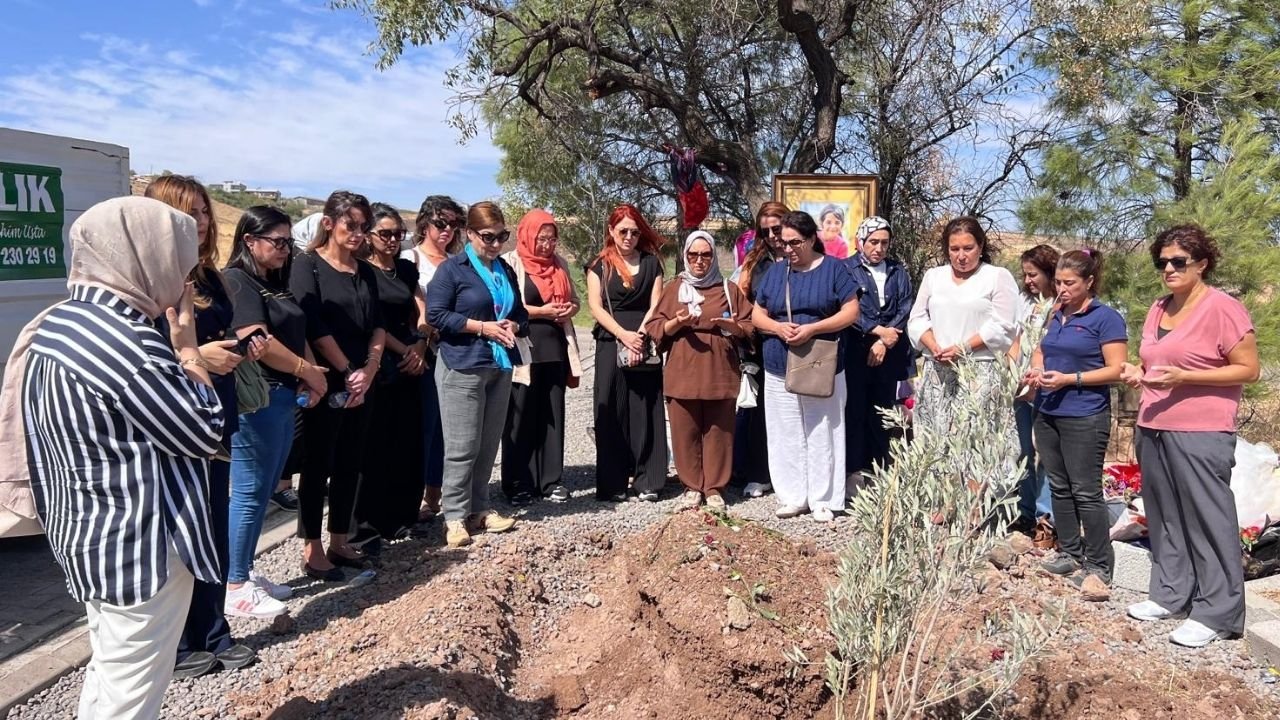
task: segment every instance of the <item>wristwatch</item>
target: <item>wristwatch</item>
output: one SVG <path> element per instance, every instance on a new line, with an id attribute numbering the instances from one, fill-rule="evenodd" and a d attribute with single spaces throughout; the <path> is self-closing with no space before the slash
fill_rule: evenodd
<path id="1" fill-rule="evenodd" d="M 343 371 L 344 376 L 348 376 L 353 373 L 357 370 L 349 361 Z"/>

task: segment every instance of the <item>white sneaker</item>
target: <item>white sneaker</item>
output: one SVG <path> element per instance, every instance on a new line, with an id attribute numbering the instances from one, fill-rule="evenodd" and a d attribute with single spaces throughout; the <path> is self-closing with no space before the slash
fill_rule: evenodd
<path id="1" fill-rule="evenodd" d="M 815 521 L 825 523 L 834 521 L 834 514 L 832 510 L 821 506 L 813 511 L 812 516 Z"/>
<path id="2" fill-rule="evenodd" d="M 689 490 L 682 494 L 677 506 L 680 510 L 696 508 L 702 503 L 703 497 L 698 491 Z"/>
<path id="3" fill-rule="evenodd" d="M 270 619 L 285 613 L 287 609 L 284 604 L 268 595 L 266 591 L 251 581 L 245 583 L 240 588 L 227 591 L 223 612 L 227 615 L 250 618 Z"/>
<path id="4" fill-rule="evenodd" d="M 1230 633 L 1214 630 L 1193 619 L 1187 619 L 1176 629 L 1170 633 L 1169 640 L 1175 644 L 1192 648 L 1198 648 L 1203 647 L 1216 640 L 1230 637 Z"/>
<path id="5" fill-rule="evenodd" d="M 772 491 L 772 484 L 757 483 L 753 482 L 747 484 L 743 491 L 743 495 L 747 497 L 758 498 Z"/>
<path id="6" fill-rule="evenodd" d="M 249 577 L 249 581 L 266 591 L 269 596 L 276 600 L 281 601 L 286 600 L 292 597 L 293 590 L 290 586 L 275 583 L 254 570 L 250 570 Z"/>
<path id="7" fill-rule="evenodd" d="M 1152 601 L 1148 600 L 1136 604 L 1130 605 L 1127 610 L 1128 615 L 1135 619 L 1143 621 L 1155 621 L 1169 619 L 1178 619 L 1186 617 L 1186 613 L 1175 613 Z"/>
<path id="8" fill-rule="evenodd" d="M 782 519 L 793 518 L 808 512 L 808 508 L 803 506 L 780 505 L 775 512 L 775 516 Z"/>

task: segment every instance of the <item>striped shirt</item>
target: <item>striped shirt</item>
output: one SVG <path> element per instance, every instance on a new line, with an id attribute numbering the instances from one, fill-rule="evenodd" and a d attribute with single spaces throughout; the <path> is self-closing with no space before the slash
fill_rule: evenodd
<path id="1" fill-rule="evenodd" d="M 171 345 L 147 317 L 107 290 L 72 285 L 70 300 L 54 308 L 40 325 L 27 357 L 22 403 L 32 487 L 38 513 L 56 558 L 67 576 L 68 589 L 75 599 L 127 606 L 146 601 L 157 593 L 167 578 L 166 533 L 194 575 L 205 582 L 221 583 L 208 503 L 209 459 L 218 449 L 223 421 L 221 405 L 211 388 L 189 379 L 178 363 Z"/>

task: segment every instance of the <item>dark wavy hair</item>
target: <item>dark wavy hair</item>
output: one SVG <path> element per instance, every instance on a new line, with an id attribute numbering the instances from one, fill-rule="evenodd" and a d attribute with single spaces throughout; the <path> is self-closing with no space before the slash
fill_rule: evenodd
<path id="1" fill-rule="evenodd" d="M 454 232 L 454 236 L 449 246 L 445 248 L 446 254 L 452 255 L 460 251 L 463 243 L 466 214 L 462 207 L 452 197 L 441 195 L 433 195 L 425 198 L 420 207 L 415 220 L 414 236 L 415 243 L 421 243 L 429 234 L 428 226 L 445 211 L 451 212 L 464 222 L 464 226 Z"/>
<path id="2" fill-rule="evenodd" d="M 951 236 L 962 233 L 966 233 L 972 235 L 978 243 L 980 248 L 980 261 L 984 263 L 991 263 L 991 258 L 989 246 L 989 240 L 986 232 L 977 218 L 970 216 L 962 216 L 953 219 L 946 224 L 942 232 L 940 241 L 943 260 L 947 259 L 949 255 L 949 243 Z"/>
<path id="3" fill-rule="evenodd" d="M 1019 263 L 1029 263 L 1036 267 L 1044 277 L 1046 277 L 1052 282 L 1060 257 L 1059 252 L 1054 248 L 1045 244 L 1039 244 L 1023 252 L 1020 257 Z M 1029 295 L 1024 285 L 1022 291 L 1024 295 Z M 1050 292 L 1052 296 L 1052 287 Z"/>
<path id="4" fill-rule="evenodd" d="M 1158 262 L 1162 250 L 1171 245 L 1176 245 L 1186 251 L 1194 261 L 1205 260 L 1206 264 L 1203 275 L 1207 280 L 1221 258 L 1221 252 L 1215 239 L 1211 236 L 1198 224 L 1188 223 L 1169 228 L 1158 234 L 1150 247 L 1150 252 L 1153 262 Z"/>
<path id="5" fill-rule="evenodd" d="M 1092 279 L 1093 281 L 1090 289 L 1093 296 L 1099 295 L 1102 290 L 1104 261 L 1102 252 L 1093 248 L 1085 248 L 1068 251 L 1062 255 L 1057 265 L 1058 270 L 1069 270 L 1075 273 L 1082 279 Z"/>
<path id="6" fill-rule="evenodd" d="M 364 195 L 344 190 L 340 190 L 332 193 L 326 201 L 322 213 L 323 217 L 329 219 L 335 223 L 344 219 L 352 209 L 360 210 L 366 219 L 361 228 L 367 232 L 372 226 L 372 218 L 373 214 L 369 201 Z M 307 250 L 314 251 L 328 244 L 330 232 L 321 222 L 317 227 L 315 235 Z"/>
<path id="7" fill-rule="evenodd" d="M 260 280 L 277 286 L 287 284 L 292 261 L 292 242 L 290 242 L 290 253 L 280 269 L 264 271 L 256 262 L 245 238 L 249 235 L 262 236 L 266 234 L 274 227 L 285 226 L 284 236 L 289 236 L 289 230 L 292 220 L 287 214 L 277 208 L 265 205 L 251 206 L 244 210 L 235 228 L 230 254 L 226 267 L 239 269 Z"/>

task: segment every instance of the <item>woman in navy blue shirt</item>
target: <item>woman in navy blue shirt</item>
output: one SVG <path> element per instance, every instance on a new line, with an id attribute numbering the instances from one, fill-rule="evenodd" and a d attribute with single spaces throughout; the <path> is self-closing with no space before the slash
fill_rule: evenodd
<path id="1" fill-rule="evenodd" d="M 1060 553 L 1041 567 L 1052 573 L 1069 577 L 1078 588 L 1090 574 L 1109 586 L 1115 561 L 1109 538 L 1110 523 L 1102 494 L 1102 470 L 1111 427 L 1110 385 L 1119 381 L 1122 366 L 1127 356 L 1127 331 L 1120 313 L 1096 300 L 1102 281 L 1102 255 L 1095 249 L 1065 252 L 1058 262 L 1055 280 L 1059 303 L 1050 316 L 1042 342 L 1035 353 L 1027 380 L 1039 390 L 1039 410 L 1034 426 L 1036 446 L 1049 478 Z"/>
<path id="2" fill-rule="evenodd" d="M 805 212 L 793 212 L 783 216 L 781 242 L 784 261 L 773 264 L 756 290 L 752 322 L 763 335 L 764 385 L 770 473 L 779 503 L 776 516 L 786 518 L 812 511 L 815 520 L 828 523 L 844 506 L 845 446 L 843 423 L 846 392 L 841 354 L 837 352 L 837 368 L 833 393 L 828 397 L 803 396 L 787 391 L 785 383 L 789 347 L 802 345 L 813 339 L 840 340 L 843 331 L 859 319 L 857 284 L 844 264 L 838 259 L 821 254 L 816 222 Z"/>
<path id="3" fill-rule="evenodd" d="M 491 202 L 480 202 L 468 208 L 465 251 L 440 263 L 427 291 L 428 321 L 440 334 L 439 355 L 436 371 L 441 417 L 449 419 L 443 424 L 444 460 L 442 503 L 448 546 L 457 547 L 470 544 L 472 533 L 508 531 L 516 522 L 489 509 L 488 485 L 507 417 L 513 367 L 528 363 L 528 342 L 516 343 L 528 335 L 528 319 L 514 271 L 500 256 L 504 243 L 510 238 L 501 209 Z"/>

